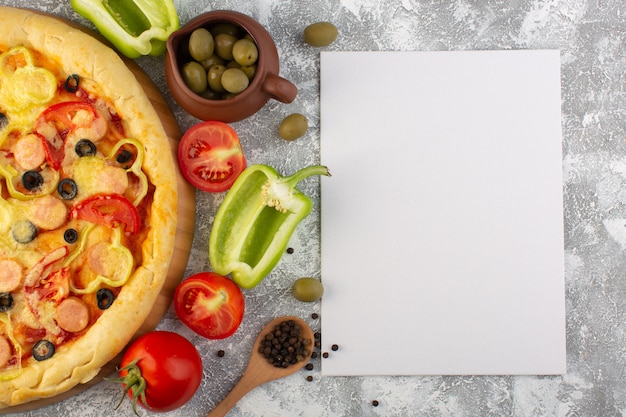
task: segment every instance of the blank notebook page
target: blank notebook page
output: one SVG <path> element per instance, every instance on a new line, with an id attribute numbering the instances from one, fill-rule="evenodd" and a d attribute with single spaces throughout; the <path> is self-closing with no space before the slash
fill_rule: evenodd
<path id="1" fill-rule="evenodd" d="M 565 372 L 565 327 L 561 133 L 560 58 L 557 50 L 529 50 L 521 51 L 397 52 L 321 52 L 321 159 L 333 175 L 322 179 L 322 279 L 325 289 L 322 305 L 322 350 L 331 353 L 321 364 L 324 375 L 561 374 Z M 336 352 L 329 349 L 333 343 L 340 347 Z"/>

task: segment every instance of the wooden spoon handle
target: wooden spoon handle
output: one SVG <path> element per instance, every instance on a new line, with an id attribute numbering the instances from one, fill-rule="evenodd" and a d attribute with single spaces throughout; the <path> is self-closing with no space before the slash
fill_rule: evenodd
<path id="1" fill-rule="evenodd" d="M 250 372 L 245 372 L 243 376 L 232 390 L 206 417 L 222 417 L 226 415 L 238 401 L 250 391 L 261 383 L 256 375 Z"/>

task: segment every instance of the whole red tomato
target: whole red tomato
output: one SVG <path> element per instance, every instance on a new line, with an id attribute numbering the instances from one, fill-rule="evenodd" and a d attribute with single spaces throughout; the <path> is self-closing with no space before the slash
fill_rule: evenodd
<path id="1" fill-rule="evenodd" d="M 142 335 L 129 346 L 123 355 L 120 372 L 120 378 L 113 381 L 123 383 L 129 397 L 133 402 L 133 408 L 136 414 L 136 403 L 154 412 L 164 412 L 179 408 L 192 398 L 200 384 L 203 372 L 203 367 L 200 355 L 194 345 L 184 337 L 176 333 L 165 331 L 154 331 Z"/>
<path id="2" fill-rule="evenodd" d="M 178 145 L 178 159 L 182 174 L 191 184 L 202 191 L 211 192 L 220 192 L 228 190 L 247 165 L 237 133 L 226 123 L 218 121 L 204 121 L 193 126 L 185 132 Z"/>
<path id="3" fill-rule="evenodd" d="M 221 339 L 231 336 L 237 329 L 242 321 L 244 313 L 244 298 L 240 288 L 230 279 L 212 272 L 203 272 L 191 276 L 182 282 L 177 288 L 174 295 L 174 306 L 177 315 L 187 326 L 200 335 L 210 339 Z"/>

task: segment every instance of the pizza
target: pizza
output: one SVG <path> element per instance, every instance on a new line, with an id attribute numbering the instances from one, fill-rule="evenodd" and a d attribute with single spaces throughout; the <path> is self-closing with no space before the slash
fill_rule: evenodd
<path id="1" fill-rule="evenodd" d="M 122 59 L 111 49 L 85 32 L 53 17 L 22 9 L 0 7 L 0 409 L 56 395 L 90 380 L 127 345 L 147 317 L 166 279 L 174 248 L 177 214 L 177 172 L 166 132 L 146 93 Z"/>

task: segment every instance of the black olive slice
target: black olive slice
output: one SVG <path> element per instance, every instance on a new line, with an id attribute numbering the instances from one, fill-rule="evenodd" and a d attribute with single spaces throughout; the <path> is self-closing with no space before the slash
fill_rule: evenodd
<path id="1" fill-rule="evenodd" d="M 78 239 L 79 234 L 78 233 L 75 229 L 70 228 L 64 231 L 64 240 L 68 243 L 75 243 Z"/>
<path id="2" fill-rule="evenodd" d="M 77 186 L 74 180 L 68 178 L 64 178 L 58 183 L 57 190 L 60 196 L 65 200 L 70 200 L 76 197 L 78 191 Z"/>
<path id="3" fill-rule="evenodd" d="M 30 242 L 34 240 L 38 233 L 37 227 L 31 222 L 27 220 L 23 220 L 18 222 L 14 224 L 11 230 L 12 237 L 19 243 L 25 244 Z"/>
<path id="4" fill-rule="evenodd" d="M 11 294 L 7 292 L 2 292 L 4 293 L 0 293 L 0 312 L 4 312 L 10 310 L 13 306 L 14 301 L 12 296 Z"/>
<path id="5" fill-rule="evenodd" d="M 0 130 L 1 130 L 7 127 L 9 123 L 7 116 L 3 113 L 0 112 Z"/>
<path id="6" fill-rule="evenodd" d="M 117 163 L 121 164 L 125 164 L 129 162 L 133 159 L 133 154 L 129 151 L 125 149 L 122 149 L 117 155 L 116 159 Z"/>
<path id="7" fill-rule="evenodd" d="M 80 78 L 78 74 L 73 74 L 69 76 L 68 77 L 65 82 L 64 85 L 65 90 L 71 93 L 75 93 L 78 90 L 80 82 Z"/>
<path id="8" fill-rule="evenodd" d="M 38 171 L 30 170 L 25 172 L 22 176 L 22 183 L 25 189 L 29 191 L 34 191 L 38 189 L 43 185 L 44 181 L 43 177 Z"/>
<path id="9" fill-rule="evenodd" d="M 113 303 L 115 299 L 114 293 L 110 289 L 102 288 L 97 291 L 96 296 L 98 306 L 101 310 L 105 310 L 109 308 Z"/>
<path id="10" fill-rule="evenodd" d="M 79 157 L 92 156 L 96 155 L 96 151 L 97 149 L 95 144 L 91 141 L 87 139 L 80 139 L 76 144 L 74 149 L 76 153 Z"/>
<path id="11" fill-rule="evenodd" d="M 33 346 L 32 350 L 32 354 L 34 358 L 38 361 L 42 361 L 48 359 L 54 355 L 55 351 L 55 347 L 50 341 L 44 340 L 40 340 Z"/>

